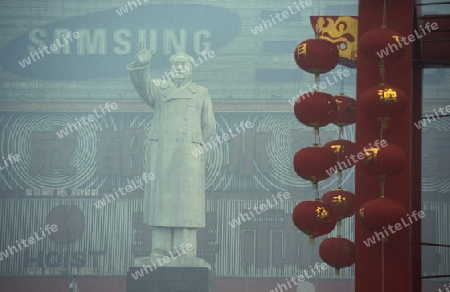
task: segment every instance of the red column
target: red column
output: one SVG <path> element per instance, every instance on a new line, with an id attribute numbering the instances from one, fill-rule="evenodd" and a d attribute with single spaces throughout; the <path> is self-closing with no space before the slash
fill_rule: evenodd
<path id="1" fill-rule="evenodd" d="M 386 84 L 401 88 L 408 98 L 408 106 L 406 112 L 398 118 L 389 123 L 389 128 L 385 130 L 384 137 L 388 143 L 393 143 L 404 151 L 408 158 L 405 170 L 395 177 L 386 181 L 385 192 L 386 197 L 398 200 L 407 207 L 409 214 L 418 206 L 412 204 L 412 178 L 413 152 L 411 151 L 414 127 L 412 120 L 412 96 L 413 78 L 412 61 L 413 44 L 409 44 L 403 57 L 394 63 L 386 66 L 385 77 Z M 409 226 L 389 237 L 388 242 L 384 244 L 384 292 L 407 292 L 412 291 L 412 253 L 411 242 L 412 228 Z M 381 243 L 368 247 L 362 242 L 375 234 L 364 228 L 361 223 L 357 211 L 355 223 L 356 255 L 355 272 L 355 292 L 382 292 L 382 252 Z M 410 0 L 401 1 L 386 1 L 387 7 L 387 27 L 396 31 L 406 37 L 414 31 L 413 22 L 414 1 Z M 382 25 L 383 1 L 365 0 L 359 0 L 358 39 L 365 33 Z M 357 210 L 365 202 L 375 198 L 381 194 L 378 180 L 364 172 L 360 165 L 356 164 L 356 179 L 355 183 Z M 358 98 L 366 89 L 380 84 L 379 66 L 359 54 L 357 68 L 357 108 L 358 110 Z M 356 120 L 356 143 L 359 150 L 366 145 L 380 138 L 380 124 L 357 110 Z M 414 140 L 417 144 L 417 136 Z M 419 225 L 420 221 L 414 223 Z"/>

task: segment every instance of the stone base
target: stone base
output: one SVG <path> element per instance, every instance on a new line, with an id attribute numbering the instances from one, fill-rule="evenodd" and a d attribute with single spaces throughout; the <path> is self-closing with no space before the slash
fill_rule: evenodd
<path id="1" fill-rule="evenodd" d="M 155 270 L 151 271 L 147 268 L 147 274 L 142 267 L 130 267 L 130 268 L 127 274 L 127 292 L 216 292 L 216 281 L 215 276 L 210 269 L 203 267 L 160 267 Z M 136 271 L 141 272 L 143 276 L 141 276 L 136 279 Z"/>

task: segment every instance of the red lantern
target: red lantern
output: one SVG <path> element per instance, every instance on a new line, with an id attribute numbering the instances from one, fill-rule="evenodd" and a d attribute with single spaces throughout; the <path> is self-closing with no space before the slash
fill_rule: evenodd
<path id="1" fill-rule="evenodd" d="M 332 122 L 336 125 L 340 127 L 346 126 L 352 124 L 356 123 L 356 103 L 355 99 L 349 97 L 342 94 L 333 97 L 337 105 L 337 114 L 335 120 Z"/>
<path id="2" fill-rule="evenodd" d="M 373 62 L 377 64 L 387 64 L 392 63 L 396 61 L 402 57 L 405 53 L 405 49 L 400 41 L 402 37 L 399 33 L 393 30 L 386 28 L 377 28 L 363 34 L 359 41 L 359 51 L 368 59 Z"/>
<path id="3" fill-rule="evenodd" d="M 296 47 L 294 54 L 294 58 L 298 66 L 305 71 L 316 75 L 316 79 L 319 74 L 325 73 L 335 68 L 339 61 L 339 51 L 336 45 L 324 39 L 316 38 L 314 39 L 309 39 L 302 42 Z"/>
<path id="4" fill-rule="evenodd" d="M 382 235 L 383 239 L 387 238 L 390 234 L 388 231 L 389 225 L 393 226 L 398 223 L 401 223 L 402 218 L 406 218 L 407 212 L 408 212 L 406 208 L 403 204 L 396 200 L 391 199 L 384 197 L 379 197 L 377 198 L 366 202 L 360 207 L 359 212 L 359 216 L 364 227 L 372 231 L 381 232 L 385 235 Z"/>
<path id="5" fill-rule="evenodd" d="M 322 260 L 329 265 L 335 268 L 335 274 L 339 276 L 339 270 L 343 268 L 352 266 L 355 262 L 355 244 L 351 241 L 344 238 L 338 237 L 336 238 L 327 238 L 323 240 L 319 247 L 319 254 Z"/>
<path id="6" fill-rule="evenodd" d="M 355 209 L 354 203 L 355 197 L 354 199 L 354 194 L 348 191 L 339 188 L 326 192 L 322 197 L 323 201 L 329 204 L 337 218 L 338 222 L 343 219 L 352 216 L 355 212 L 354 207 Z"/>
<path id="7" fill-rule="evenodd" d="M 374 143 L 378 143 L 380 144 L 373 147 L 371 143 L 364 148 L 364 153 L 365 157 L 363 161 L 362 167 L 367 173 L 376 177 L 380 180 L 385 180 L 394 176 L 401 172 L 405 168 L 406 164 L 406 155 L 403 150 L 391 143 L 388 144 L 385 140 L 380 141 L 378 140 Z"/>
<path id="8" fill-rule="evenodd" d="M 359 99 L 359 105 L 358 105 L 365 114 L 381 122 L 385 125 L 391 119 L 399 116 L 406 110 L 407 102 L 407 98 L 404 92 L 400 89 L 394 86 L 382 85 L 372 87 L 363 92 Z"/>
<path id="9" fill-rule="evenodd" d="M 334 100 L 332 95 L 322 92 L 315 91 L 313 92 L 308 92 L 300 96 L 296 102 L 294 106 L 294 113 L 297 119 L 303 124 L 316 129 L 327 125 L 332 122 L 336 119 L 337 111 L 337 106 Z"/>
<path id="10" fill-rule="evenodd" d="M 328 142 L 323 145 L 323 147 L 331 150 L 335 155 L 335 162 L 337 166 L 337 170 L 340 171 L 351 167 L 356 163 L 350 159 L 351 155 L 356 155 L 356 145 L 353 141 L 342 140 L 333 140 Z"/>
<path id="11" fill-rule="evenodd" d="M 317 183 L 322 180 L 326 179 L 333 174 L 334 170 L 333 167 L 335 164 L 335 155 L 329 149 L 320 147 L 316 143 L 312 146 L 301 149 L 294 155 L 293 164 L 294 169 L 298 176 L 309 181 L 313 182 L 313 188 L 317 190 Z"/>
<path id="12" fill-rule="evenodd" d="M 304 233 L 308 235 L 310 239 L 310 243 L 313 244 L 316 237 L 321 236 L 330 232 L 333 230 L 336 224 L 336 218 L 330 206 L 326 203 L 320 200 L 316 200 L 314 201 L 304 201 L 297 204 L 293 211 L 292 216 L 293 221 L 295 226 Z"/>

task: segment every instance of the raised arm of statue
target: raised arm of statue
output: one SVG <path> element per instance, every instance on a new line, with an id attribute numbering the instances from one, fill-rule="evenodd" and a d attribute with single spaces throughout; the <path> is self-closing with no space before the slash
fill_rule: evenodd
<path id="1" fill-rule="evenodd" d="M 153 54 L 153 52 L 146 49 L 145 42 L 139 42 L 137 49 L 136 56 L 136 60 L 128 65 L 126 66 L 130 73 L 130 77 L 135 88 L 139 95 L 146 103 L 152 107 L 154 107 L 156 99 L 160 93 L 159 87 L 155 85 L 152 81 L 150 77 L 149 68 L 149 63 Z"/>

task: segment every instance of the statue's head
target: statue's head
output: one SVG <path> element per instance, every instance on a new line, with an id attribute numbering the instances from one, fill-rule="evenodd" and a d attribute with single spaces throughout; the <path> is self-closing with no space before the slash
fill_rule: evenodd
<path id="1" fill-rule="evenodd" d="M 171 69 L 172 72 L 174 76 L 172 80 L 176 83 L 183 83 L 188 81 L 191 79 L 192 71 L 192 67 L 194 63 L 194 59 L 189 55 L 185 53 L 176 53 L 170 57 Z"/>

